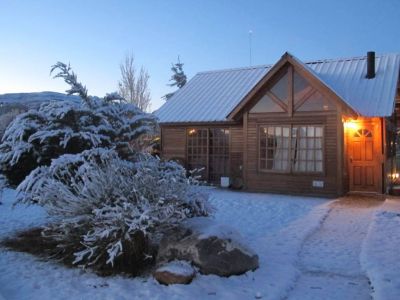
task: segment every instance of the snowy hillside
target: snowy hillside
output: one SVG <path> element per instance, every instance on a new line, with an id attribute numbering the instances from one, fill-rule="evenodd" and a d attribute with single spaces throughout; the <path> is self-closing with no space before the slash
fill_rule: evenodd
<path id="1" fill-rule="evenodd" d="M 61 93 L 48 91 L 43 92 L 23 93 L 14 93 L 0 94 L 0 103 L 9 104 L 24 104 L 30 107 L 36 107 L 41 103 L 47 101 L 71 101 L 76 102 L 80 101 L 80 97 Z"/>

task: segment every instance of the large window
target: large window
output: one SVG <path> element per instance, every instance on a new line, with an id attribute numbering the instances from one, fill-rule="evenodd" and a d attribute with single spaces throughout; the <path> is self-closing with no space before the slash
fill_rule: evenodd
<path id="1" fill-rule="evenodd" d="M 290 172 L 296 172 L 319 173 L 323 172 L 323 166 L 324 162 L 323 155 L 323 145 L 324 133 L 323 126 L 319 125 L 267 125 L 259 127 L 259 169 L 267 171 Z"/>
<path id="2" fill-rule="evenodd" d="M 300 172 L 323 172 L 323 126 L 296 126 L 292 128 L 292 143 L 291 147 L 292 151 L 292 159 L 293 171 Z"/>
<path id="3" fill-rule="evenodd" d="M 201 174 L 203 180 L 207 180 L 210 182 L 219 182 L 221 176 L 228 176 L 229 170 L 229 130 L 222 128 L 193 128 L 187 130 L 187 166 L 188 170 L 201 169 L 200 176 Z"/>
<path id="4" fill-rule="evenodd" d="M 221 176 L 227 176 L 229 171 L 229 129 L 213 128 L 209 130 L 209 176 L 208 180 L 211 182 L 219 182 Z"/>
<path id="5" fill-rule="evenodd" d="M 290 126 L 264 126 L 260 128 L 260 169 L 284 171 L 288 170 L 289 152 Z"/>
<path id="6" fill-rule="evenodd" d="M 278 74 L 276 78 L 271 81 L 270 85 L 254 106 L 250 110 L 251 113 L 287 113 L 291 111 L 295 113 L 298 112 L 311 112 L 316 111 L 321 112 L 332 111 L 336 111 L 336 105 L 314 87 L 296 71 L 292 68 L 287 68 L 282 74 Z M 289 83 L 293 84 L 290 87 Z"/>
<path id="7" fill-rule="evenodd" d="M 201 169 L 200 175 L 205 179 L 207 165 L 208 137 L 208 129 L 189 129 L 187 137 L 187 149 L 188 169 L 190 170 Z"/>

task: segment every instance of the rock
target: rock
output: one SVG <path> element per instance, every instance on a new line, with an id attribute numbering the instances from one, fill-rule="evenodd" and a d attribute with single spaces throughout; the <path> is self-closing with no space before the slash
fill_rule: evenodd
<path id="1" fill-rule="evenodd" d="M 158 282 L 165 285 L 174 284 L 188 284 L 192 281 L 195 276 L 195 271 L 193 267 L 188 262 L 184 261 L 172 261 L 160 267 L 155 271 L 153 275 Z"/>
<path id="2" fill-rule="evenodd" d="M 202 274 L 213 274 L 223 276 L 239 275 L 251 270 L 255 270 L 259 265 L 258 260 L 258 256 L 242 242 L 240 234 L 235 230 L 227 226 L 219 224 L 208 218 L 203 217 L 190 219 L 179 227 L 173 229 L 165 234 L 160 243 L 157 259 L 157 264 L 168 262 L 174 260 L 185 260 L 190 262 L 197 267 Z"/>

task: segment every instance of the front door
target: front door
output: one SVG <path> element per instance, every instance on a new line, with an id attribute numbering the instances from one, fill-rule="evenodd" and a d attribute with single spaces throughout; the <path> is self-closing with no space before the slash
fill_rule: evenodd
<path id="1" fill-rule="evenodd" d="M 350 180 L 350 191 L 365 192 L 373 192 L 382 193 L 382 178 L 381 163 L 382 159 L 381 142 L 381 136 L 380 127 L 378 122 L 361 122 L 349 133 L 348 154 L 348 161 Z"/>

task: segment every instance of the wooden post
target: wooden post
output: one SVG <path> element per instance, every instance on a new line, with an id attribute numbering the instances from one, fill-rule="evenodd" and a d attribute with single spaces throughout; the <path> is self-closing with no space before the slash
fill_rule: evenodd
<path id="1" fill-rule="evenodd" d="M 348 170 L 345 170 L 347 163 L 345 165 L 344 158 L 348 157 L 347 156 L 344 152 L 345 151 L 344 142 L 344 130 L 342 120 L 342 111 L 340 105 L 338 105 L 337 108 L 338 109 L 337 114 L 337 168 L 336 172 L 337 172 L 336 176 L 337 180 L 337 196 L 341 196 L 344 192 L 343 184 L 344 186 L 343 177 L 343 172 Z"/>
<path id="2" fill-rule="evenodd" d="M 247 172 L 248 166 L 247 159 L 248 137 L 247 139 L 248 133 L 248 112 L 245 112 L 243 116 L 243 142 L 244 140 L 243 147 L 243 160 L 242 171 L 243 177 L 244 187 L 247 188 Z"/>

